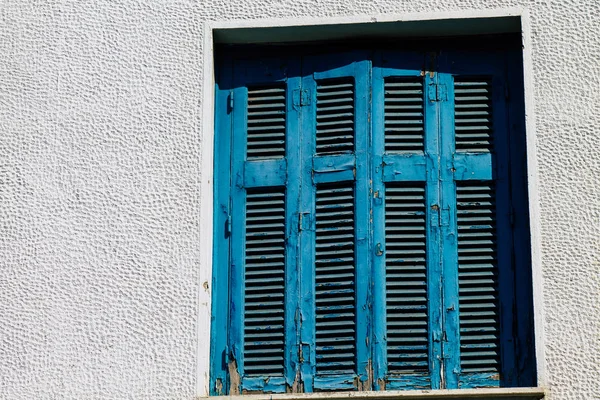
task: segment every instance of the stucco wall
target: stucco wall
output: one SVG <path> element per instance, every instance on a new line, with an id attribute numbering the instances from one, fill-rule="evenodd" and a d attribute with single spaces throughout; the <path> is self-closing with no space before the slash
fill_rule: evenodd
<path id="1" fill-rule="evenodd" d="M 342 0 L 329 2 L 320 0 L 160 1 L 97 0 L 85 2 L 49 1 L 0 2 L 0 399 L 192 398 L 197 394 L 198 370 L 207 338 L 197 339 L 199 307 L 207 295 L 202 280 L 206 254 L 202 239 L 211 234 L 200 222 L 202 192 L 200 182 L 210 172 L 202 168 L 202 106 L 203 86 L 203 22 L 236 19 L 314 17 L 517 7 L 527 7 L 531 18 L 533 80 L 536 134 L 543 291 L 546 378 L 553 399 L 600 399 L 600 156 L 596 146 L 600 139 L 600 4 L 595 0 L 506 1 L 502 0 Z"/>

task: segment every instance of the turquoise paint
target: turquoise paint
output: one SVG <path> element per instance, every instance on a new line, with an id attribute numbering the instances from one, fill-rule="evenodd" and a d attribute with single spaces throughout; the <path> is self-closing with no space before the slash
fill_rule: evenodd
<path id="1" fill-rule="evenodd" d="M 370 194 L 372 201 L 372 237 L 374 248 L 371 253 L 372 263 L 372 302 L 373 306 L 372 325 L 372 360 L 374 383 L 375 388 L 379 388 L 379 382 L 385 381 L 387 373 L 387 363 L 386 344 L 387 340 L 385 318 L 386 301 L 385 296 L 385 201 L 385 188 L 383 181 L 384 128 L 384 83 L 381 65 L 381 53 L 377 53 L 373 63 L 372 76 L 371 149 L 371 168 L 372 190 Z"/>
<path id="2" fill-rule="evenodd" d="M 301 132 L 299 108 L 295 106 L 293 97 L 288 95 L 286 109 L 287 114 L 286 125 L 286 157 L 289 166 L 285 182 L 286 188 L 286 229 L 288 237 L 288 245 L 286 249 L 286 298 L 285 323 L 286 341 L 285 354 L 287 358 L 285 364 L 285 386 L 293 387 L 300 370 L 300 339 L 298 329 L 298 319 L 300 315 L 300 285 L 298 280 L 301 270 L 299 247 L 300 224 L 298 223 L 300 215 L 300 194 L 301 186 L 293 184 L 301 181 L 301 168 L 299 168 L 301 156 L 300 139 Z M 287 82 L 287 93 L 293 93 L 301 89 L 301 81 L 299 68 L 300 64 L 299 59 L 293 57 L 290 63 L 290 71 Z"/>
<path id="3" fill-rule="evenodd" d="M 300 212 L 308 219 L 305 224 L 307 229 L 303 229 L 300 235 L 300 249 L 299 253 L 300 265 L 300 340 L 302 347 L 302 358 L 300 368 L 302 381 L 307 394 L 314 391 L 314 380 L 316 372 L 315 363 L 315 299 L 314 286 L 315 276 L 314 269 L 315 247 L 315 225 L 314 214 L 315 193 L 313 181 L 313 157 L 316 151 L 314 138 L 316 113 L 314 106 L 316 99 L 316 83 L 303 62 L 302 88 L 307 91 L 310 105 L 302 108 L 301 123 L 304 132 L 311 136 L 308 141 L 303 137 L 300 143 L 300 161 L 301 175 Z"/>
<path id="4" fill-rule="evenodd" d="M 280 377 L 242 377 L 241 387 L 248 392 L 258 392 L 285 393 L 287 381 L 286 378 Z"/>
<path id="5" fill-rule="evenodd" d="M 453 171 L 454 141 L 454 108 L 451 102 L 446 100 L 438 103 L 440 105 L 439 114 L 440 156 L 440 210 L 449 212 L 449 220 L 447 224 L 441 226 L 441 234 L 443 294 L 441 308 L 443 323 L 443 337 L 442 341 L 443 359 L 443 379 L 445 383 L 445 388 L 457 388 L 460 374 L 460 344 L 458 276 L 457 224 L 456 219 L 456 188 Z M 438 83 L 448 88 L 453 84 L 452 77 L 445 73 L 438 73 Z"/>
<path id="6" fill-rule="evenodd" d="M 213 295 L 211 314 L 211 334 L 210 395 L 226 394 L 229 386 L 227 370 L 227 352 L 229 317 L 229 250 L 230 236 L 227 228 L 230 212 L 229 190 L 230 186 L 230 156 L 232 128 L 231 123 L 229 105 L 232 70 L 231 60 L 225 60 L 219 72 L 215 98 L 215 123 L 214 194 L 214 227 L 212 287 Z M 222 393 L 217 392 L 217 381 L 221 381 Z"/>
<path id="7" fill-rule="evenodd" d="M 369 366 L 372 357 L 370 344 L 372 340 L 371 331 L 371 281 L 372 277 L 371 252 L 371 230 L 370 159 L 370 128 L 369 119 L 371 108 L 371 61 L 360 61 L 355 63 L 354 77 L 355 83 L 355 155 L 356 159 L 355 204 L 355 233 L 356 237 L 355 256 L 356 280 L 355 284 L 356 296 L 356 314 L 357 328 L 356 332 L 357 364 L 356 374 L 361 382 L 367 381 L 370 375 Z M 357 60 L 365 59 L 364 55 L 356 54 Z"/>
<path id="8" fill-rule="evenodd" d="M 395 182 L 406 181 L 410 182 L 419 181 L 425 181 L 427 174 L 427 156 L 423 154 L 384 154 L 382 164 L 381 162 L 385 182 Z"/>
<path id="9" fill-rule="evenodd" d="M 490 180 L 494 178 L 495 172 L 492 160 L 493 155 L 490 153 L 476 153 L 472 154 L 466 153 L 456 153 L 453 158 L 452 167 L 455 169 L 454 176 L 456 180 Z"/>
<path id="10" fill-rule="evenodd" d="M 439 102 L 426 95 L 424 100 L 425 106 L 425 142 L 426 164 L 426 220 L 428 224 L 426 229 L 427 239 L 427 275 L 428 297 L 429 341 L 429 370 L 432 389 L 441 389 L 445 387 L 442 380 L 443 350 L 444 331 L 442 306 L 443 282 L 442 258 L 440 216 L 440 198 L 441 194 L 440 175 L 440 129 L 439 125 L 440 117 Z M 425 88 L 438 83 L 438 73 L 425 73 L 424 82 Z M 428 65 L 430 71 L 434 71 L 434 65 L 430 57 Z"/>
<path id="11" fill-rule="evenodd" d="M 282 159 L 278 160 L 256 161 L 246 162 L 244 168 L 244 188 L 251 188 L 265 186 L 284 186 L 287 181 L 287 164 L 286 159 Z M 290 128 L 288 125 L 288 132 Z"/>
<path id="12" fill-rule="evenodd" d="M 232 215 L 231 224 L 231 241 L 230 254 L 231 260 L 230 285 L 229 354 L 229 362 L 235 360 L 240 377 L 244 376 L 244 303 L 245 237 L 246 225 L 245 221 L 246 199 L 246 190 L 244 186 L 244 171 L 246 155 L 247 115 L 246 107 L 233 105 L 233 123 L 232 154 L 231 211 Z M 247 104 L 247 88 L 241 84 L 239 75 L 234 82 L 233 96 L 237 104 Z M 238 392 L 242 388 L 237 388 Z"/>
<path id="13" fill-rule="evenodd" d="M 356 158 L 354 154 L 344 154 L 342 155 L 316 156 L 313 157 L 313 173 L 316 174 L 346 171 L 350 170 L 351 171 L 356 168 Z"/>

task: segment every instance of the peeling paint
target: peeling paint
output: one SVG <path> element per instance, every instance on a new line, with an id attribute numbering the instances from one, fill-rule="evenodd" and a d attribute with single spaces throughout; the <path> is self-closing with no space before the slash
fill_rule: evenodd
<path id="1" fill-rule="evenodd" d="M 373 360 L 369 359 L 365 368 L 365 374 L 366 372 L 367 379 L 363 381 L 358 377 L 355 378 L 354 385 L 358 391 L 373 391 L 373 372 L 372 361 Z"/>
<path id="2" fill-rule="evenodd" d="M 304 384 L 302 380 L 301 374 L 299 370 L 297 370 L 296 373 L 295 379 L 292 385 L 292 386 L 287 385 L 286 392 L 289 393 L 304 393 Z"/>
<path id="3" fill-rule="evenodd" d="M 215 390 L 218 396 L 219 395 L 223 395 L 223 383 L 221 379 L 219 378 L 217 378 L 215 384 Z"/>
<path id="4" fill-rule="evenodd" d="M 386 389 L 386 383 L 387 383 L 385 379 L 381 378 L 380 377 L 377 381 L 378 390 L 381 391 L 385 391 Z"/>
<path id="5" fill-rule="evenodd" d="M 269 393 L 269 391 L 268 390 L 258 389 L 248 389 L 244 388 L 242 389 L 242 393 L 243 395 L 254 394 L 260 394 Z M 269 383 L 270 379 L 268 377 L 264 379 L 262 384 L 263 388 L 266 388 Z"/>
<path id="6" fill-rule="evenodd" d="M 236 360 L 232 358 L 228 365 L 229 376 L 230 380 L 230 384 L 229 395 L 240 395 L 241 378 L 238 369 Z"/>

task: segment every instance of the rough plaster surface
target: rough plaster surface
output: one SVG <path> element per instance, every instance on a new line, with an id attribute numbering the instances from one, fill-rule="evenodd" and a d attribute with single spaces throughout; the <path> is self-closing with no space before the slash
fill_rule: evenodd
<path id="1" fill-rule="evenodd" d="M 202 101 L 203 86 L 202 22 L 236 19 L 317 17 L 518 7 L 527 6 L 531 15 L 535 113 L 540 205 L 545 345 L 547 377 L 552 399 L 600 399 L 600 158 L 597 148 L 600 137 L 600 4 L 595 0 L 510 1 L 506 0 L 283 0 L 183 0 L 66 2 L 0 1 L 0 399 L 168 398 L 191 399 L 196 395 L 198 297 L 202 236 L 209 235 L 199 223 L 199 178 L 208 171 L 201 171 Z"/>

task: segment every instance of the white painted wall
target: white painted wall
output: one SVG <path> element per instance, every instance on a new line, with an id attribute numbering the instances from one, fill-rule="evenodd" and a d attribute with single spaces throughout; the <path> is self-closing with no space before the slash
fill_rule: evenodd
<path id="1" fill-rule="evenodd" d="M 553 399 L 600 399 L 600 157 L 596 145 L 600 140 L 600 4 L 595 0 L 424 0 L 419 2 L 400 0 L 229 0 L 157 0 L 143 2 L 128 0 L 73 2 L 57 0 L 42 2 L 0 2 L 0 399 L 165 398 L 190 399 L 205 392 L 209 317 L 205 311 L 210 298 L 210 257 L 211 140 L 210 115 L 203 116 L 213 87 L 206 58 L 211 44 L 206 22 L 222 24 L 228 21 L 285 18 L 313 22 L 326 17 L 420 16 L 527 7 L 531 44 L 526 50 L 529 68 L 528 126 L 535 135 L 537 173 L 539 261 L 543 291 L 538 303 L 543 309 L 543 315 L 545 378 Z"/>

